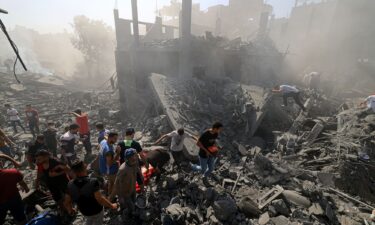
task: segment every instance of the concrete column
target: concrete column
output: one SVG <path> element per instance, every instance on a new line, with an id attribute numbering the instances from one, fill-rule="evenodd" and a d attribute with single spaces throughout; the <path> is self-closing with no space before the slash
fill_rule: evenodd
<path id="1" fill-rule="evenodd" d="M 132 13 L 133 23 L 133 27 L 134 43 L 135 47 L 138 47 L 139 45 L 139 32 L 138 15 L 137 4 L 137 0 L 133 0 L 131 1 L 132 7 Z"/>
<path id="2" fill-rule="evenodd" d="M 191 77 L 192 75 L 191 55 L 190 49 L 191 47 L 191 29 L 192 7 L 192 0 L 182 0 L 182 10 L 180 14 L 180 49 L 180 55 L 179 60 L 180 58 L 179 67 L 179 76 L 182 77 Z"/>

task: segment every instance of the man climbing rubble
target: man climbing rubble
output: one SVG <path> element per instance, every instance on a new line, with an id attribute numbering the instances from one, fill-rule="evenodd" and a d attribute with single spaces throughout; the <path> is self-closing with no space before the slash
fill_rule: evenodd
<path id="1" fill-rule="evenodd" d="M 24 207 L 17 185 L 21 186 L 21 190 L 28 194 L 29 188 L 23 179 L 23 175 L 16 169 L 0 169 L 0 184 L 1 182 L 0 189 L 0 224 L 4 224 L 6 216 L 8 211 L 10 211 L 12 216 L 15 223 L 13 224 L 24 225 L 26 222 L 26 217 Z M 0 159 L 5 159 L 13 163 L 14 167 L 19 167 L 20 163 L 17 162 L 10 157 L 4 154 L 0 154 Z"/>
<path id="2" fill-rule="evenodd" d="M 293 98 L 296 104 L 304 111 L 306 111 L 305 107 L 304 106 L 301 101 L 300 90 L 299 91 L 296 87 L 288 85 L 276 85 L 272 91 L 274 93 L 281 93 L 283 98 L 283 103 L 285 107 L 287 106 L 288 102 L 288 98 Z"/>
<path id="3" fill-rule="evenodd" d="M 85 225 L 99 225 L 103 224 L 104 214 L 103 206 L 115 210 L 119 207 L 116 203 L 112 203 L 106 198 L 102 194 L 100 190 L 100 186 L 99 182 L 97 178 L 89 178 L 85 163 L 82 161 L 78 161 L 73 163 L 71 170 L 75 173 L 76 178 L 70 181 L 68 185 L 68 191 L 65 198 L 65 206 L 69 214 L 75 214 L 72 203 L 74 202 L 78 206 L 78 210 L 82 213 L 85 218 Z"/>
<path id="4" fill-rule="evenodd" d="M 90 132 L 88 119 L 88 115 L 87 113 L 83 113 L 80 109 L 78 109 L 71 113 L 76 117 L 76 122 L 79 126 L 79 135 L 81 139 L 87 154 L 89 157 L 92 153 L 92 147 L 90 137 Z"/>
<path id="5" fill-rule="evenodd" d="M 219 122 L 215 122 L 210 129 L 206 130 L 199 138 L 197 144 L 198 147 L 200 148 L 199 153 L 199 157 L 200 165 L 192 165 L 192 169 L 196 171 L 200 170 L 203 175 L 204 180 L 202 180 L 206 183 L 208 182 L 207 177 L 211 175 L 211 174 L 214 170 L 218 152 L 219 148 L 216 142 L 216 140 L 223 129 L 223 124 Z"/>
<path id="6" fill-rule="evenodd" d="M 17 125 L 21 127 L 26 134 L 26 131 L 24 127 L 22 126 L 18 111 L 14 108 L 12 108 L 10 104 L 5 104 L 5 106 L 7 109 L 7 113 L 9 120 L 10 121 L 13 128 L 15 134 L 18 133 L 17 129 Z"/>
<path id="7" fill-rule="evenodd" d="M 170 158 L 168 151 L 161 149 L 155 149 L 157 150 L 153 150 L 143 153 L 146 154 L 146 164 L 150 164 L 155 170 L 156 178 L 156 182 L 158 182 L 160 180 L 161 174 L 165 172 L 164 166 L 169 162 Z"/>
<path id="8" fill-rule="evenodd" d="M 47 124 L 47 126 L 46 131 L 45 129 L 43 133 L 45 140 L 45 144 L 48 150 L 52 153 L 54 157 L 57 157 L 57 129 L 55 128 L 55 124 L 53 121 L 49 121 Z"/>
<path id="9" fill-rule="evenodd" d="M 26 154 L 26 159 L 28 163 L 30 168 L 33 169 L 35 168 L 36 158 L 36 154 L 39 150 L 46 149 L 47 149 L 44 142 L 45 137 L 42 135 L 38 135 L 34 143 L 30 145 Z"/>
<path id="10" fill-rule="evenodd" d="M 160 137 L 153 145 L 157 145 L 165 139 L 167 138 L 171 138 L 171 142 L 170 149 L 171 152 L 173 157 L 174 163 L 178 168 L 184 159 L 184 157 L 183 150 L 185 138 L 191 138 L 195 140 L 196 141 L 198 141 L 198 139 L 192 135 L 186 132 L 185 132 L 184 128 L 178 128 L 180 129 L 171 132 Z"/>
<path id="11" fill-rule="evenodd" d="M 110 196 L 110 199 L 117 195 L 121 206 L 121 210 L 123 210 L 123 216 L 126 217 L 130 216 L 130 217 L 134 215 L 136 195 L 136 183 L 139 176 L 142 176 L 141 171 L 138 164 L 139 162 L 138 155 L 136 149 L 130 148 L 124 152 L 125 161 L 120 167 L 118 172 L 116 178 L 113 190 Z M 143 184 L 138 181 L 138 184 L 143 192 L 144 189 Z"/>
<path id="12" fill-rule="evenodd" d="M 78 134 L 79 126 L 78 124 L 71 124 L 69 127 L 69 131 L 68 131 L 63 135 L 62 135 L 60 139 L 61 145 L 61 158 L 69 165 L 71 165 L 72 161 L 76 160 L 77 156 L 75 150 L 75 146 L 78 142 L 79 138 L 77 134 Z"/>
<path id="13" fill-rule="evenodd" d="M 26 117 L 26 121 L 30 130 L 30 131 L 34 138 L 35 138 L 36 134 L 39 134 L 40 130 L 39 129 L 39 114 L 37 110 L 30 105 L 32 104 L 27 104 L 26 107 L 25 113 Z"/>
<path id="14" fill-rule="evenodd" d="M 108 183 L 108 193 L 109 195 L 112 191 L 114 183 L 119 167 L 117 160 L 115 157 L 114 147 L 113 145 L 117 142 L 118 138 L 118 133 L 114 132 L 109 132 L 107 141 L 106 139 L 105 139 L 100 142 L 100 148 L 98 156 L 99 160 L 99 164 L 100 174 L 106 178 Z"/>
<path id="15" fill-rule="evenodd" d="M 16 145 L 10 140 L 2 129 L 0 129 L 0 151 L 5 154 L 9 156 L 11 156 L 11 147 Z"/>

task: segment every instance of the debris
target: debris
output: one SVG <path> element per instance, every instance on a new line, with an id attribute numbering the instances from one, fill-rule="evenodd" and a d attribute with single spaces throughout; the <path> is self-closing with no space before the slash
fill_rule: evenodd
<path id="1" fill-rule="evenodd" d="M 311 204 L 310 200 L 307 198 L 299 194 L 298 192 L 289 190 L 284 190 L 282 193 L 286 200 L 291 203 L 296 205 L 301 206 L 306 208 L 310 206 Z"/>
<path id="2" fill-rule="evenodd" d="M 277 185 L 269 191 L 259 199 L 258 200 L 258 208 L 261 209 L 262 209 L 270 203 L 280 195 L 284 192 L 284 189 L 280 186 Z"/>

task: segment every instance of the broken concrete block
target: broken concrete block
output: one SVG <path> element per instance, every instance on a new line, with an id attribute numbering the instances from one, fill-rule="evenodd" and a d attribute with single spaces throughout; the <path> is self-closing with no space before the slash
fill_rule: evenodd
<path id="1" fill-rule="evenodd" d="M 252 200 L 248 197 L 243 197 L 238 204 L 238 209 L 239 207 L 240 211 L 246 215 L 246 217 L 251 218 L 255 218 L 259 217 L 259 216 L 261 212 L 258 208 L 257 204 Z"/>
<path id="2" fill-rule="evenodd" d="M 288 202 L 292 203 L 293 204 L 307 208 L 308 207 L 312 204 L 311 203 L 309 199 L 303 196 L 297 192 L 296 191 L 284 190 L 282 194 Z"/>
<path id="3" fill-rule="evenodd" d="M 170 215 L 174 222 L 175 221 L 179 221 L 184 220 L 185 214 L 183 208 L 178 204 L 171 204 L 173 205 L 169 205 L 166 209 L 166 213 L 167 211 L 168 215 Z"/>
<path id="4" fill-rule="evenodd" d="M 280 216 L 269 219 L 276 225 L 287 225 L 289 224 L 289 220 L 284 216 L 280 215 Z"/>
<path id="5" fill-rule="evenodd" d="M 272 201 L 271 205 L 275 208 L 276 212 L 280 214 L 285 216 L 289 216 L 290 212 L 289 208 L 288 207 L 285 202 L 281 199 L 277 199 L 277 200 Z"/>
<path id="6" fill-rule="evenodd" d="M 318 215 L 323 215 L 324 213 L 323 209 L 322 208 L 319 203 L 313 203 L 308 210 L 309 210 L 309 214 Z"/>
<path id="7" fill-rule="evenodd" d="M 235 215 L 237 211 L 237 206 L 234 200 L 228 197 L 227 198 L 215 201 L 213 204 L 214 214 L 220 221 L 227 221 Z"/>
<path id="8" fill-rule="evenodd" d="M 258 220 L 259 225 L 266 225 L 269 221 L 270 219 L 270 217 L 267 211 L 266 213 L 262 214 L 259 219 L 259 222 Z"/>

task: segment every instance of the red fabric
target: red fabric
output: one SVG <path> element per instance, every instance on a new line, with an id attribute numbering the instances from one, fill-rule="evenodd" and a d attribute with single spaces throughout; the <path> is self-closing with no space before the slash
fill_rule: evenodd
<path id="1" fill-rule="evenodd" d="M 80 117 L 76 117 L 76 123 L 79 125 L 80 129 L 79 127 L 79 132 L 81 135 L 88 134 L 89 134 L 89 130 L 88 115 L 86 114 L 81 115 Z"/>
<path id="2" fill-rule="evenodd" d="M 149 182 L 151 177 L 155 172 L 154 168 L 150 165 L 149 164 L 149 169 L 148 173 L 146 173 L 147 169 L 144 167 L 142 167 L 142 172 L 144 179 L 144 186 L 148 185 Z M 140 188 L 137 182 L 136 187 L 136 192 L 139 193 L 141 192 Z"/>
<path id="3" fill-rule="evenodd" d="M 38 164 L 37 167 L 37 171 L 38 173 L 42 173 L 44 171 L 43 166 L 43 164 Z"/>
<path id="4" fill-rule="evenodd" d="M 19 194 L 19 189 L 18 191 L 17 185 L 23 178 L 22 174 L 17 170 L 15 169 L 3 169 L 5 170 L 0 170 L 0 204 L 2 204 L 6 202 Z"/>

